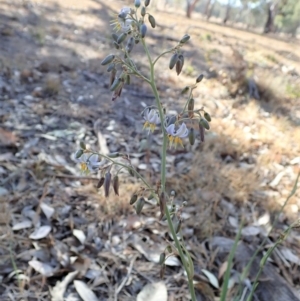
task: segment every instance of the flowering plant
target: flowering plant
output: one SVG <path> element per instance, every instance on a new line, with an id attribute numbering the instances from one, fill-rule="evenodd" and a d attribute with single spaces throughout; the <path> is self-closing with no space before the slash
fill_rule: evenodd
<path id="1" fill-rule="evenodd" d="M 108 196 L 111 183 L 115 193 L 119 195 L 119 187 L 118 172 L 124 168 L 143 182 L 145 186 L 131 196 L 130 204 L 135 206 L 136 213 L 141 214 L 145 201 L 145 192 L 150 193 L 155 198 L 160 209 L 160 219 L 167 220 L 174 243 L 168 246 L 160 256 L 161 274 L 163 275 L 166 257 L 172 254 L 178 254 L 186 271 L 191 299 L 196 301 L 193 283 L 194 269 L 191 257 L 184 244 L 183 240 L 177 236 L 180 235 L 182 206 L 178 210 L 173 204 L 175 195 L 172 191 L 169 196 L 166 190 L 166 159 L 168 147 L 184 147 L 184 140 L 187 136 L 191 145 L 195 144 L 196 134 L 195 126 L 199 129 L 200 142 L 204 142 L 205 129 L 209 131 L 211 118 L 203 108 L 195 109 L 195 101 L 193 97 L 193 91 L 202 80 L 204 75 L 199 75 L 194 84 L 186 87 L 181 91 L 182 95 L 188 95 L 184 106 L 180 114 L 170 116 L 162 106 L 156 84 L 154 71 L 156 64 L 163 56 L 171 54 L 169 65 L 170 70 L 174 68 L 178 76 L 184 67 L 184 56 L 181 48 L 189 41 L 190 36 L 186 34 L 180 40 L 177 45 L 170 49 L 165 51 L 153 59 L 146 44 L 146 39 L 148 28 L 146 24 L 146 17 L 152 29 L 156 27 L 155 18 L 147 12 L 151 0 L 145 0 L 143 4 L 138 0 L 134 0 L 134 8 L 123 7 L 112 23 L 116 32 L 112 34 L 113 44 L 122 55 L 111 54 L 104 58 L 101 64 L 107 66 L 107 70 L 110 74 L 110 89 L 112 93 L 112 100 L 114 101 L 121 96 L 123 86 L 130 83 L 130 77 L 135 76 L 143 80 L 150 85 L 155 98 L 155 104 L 144 109 L 142 113 L 144 120 L 144 129 L 148 130 L 148 134 L 152 134 L 158 125 L 163 136 L 163 140 L 161 152 L 161 170 L 159 184 L 154 187 L 144 179 L 142 175 L 132 166 L 129 156 L 125 154 L 117 153 L 105 155 L 96 153 L 90 150 L 82 142 L 80 150 L 76 151 L 76 157 L 80 162 L 83 172 L 101 170 L 101 176 L 97 187 L 104 186 L 105 195 Z M 142 43 L 149 65 L 149 75 L 143 75 L 137 68 L 131 57 L 134 44 Z M 121 167 L 112 179 L 111 172 L 112 165 Z M 99 157 L 104 159 L 105 163 L 99 162 Z"/>

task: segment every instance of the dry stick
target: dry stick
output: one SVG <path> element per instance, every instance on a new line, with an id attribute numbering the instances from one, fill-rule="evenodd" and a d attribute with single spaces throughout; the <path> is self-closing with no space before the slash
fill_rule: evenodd
<path id="1" fill-rule="evenodd" d="M 113 300 L 117 301 L 118 294 L 119 294 L 122 289 L 125 285 L 132 271 L 133 267 L 133 265 L 135 261 L 138 256 L 139 255 L 134 255 L 134 256 L 131 261 L 130 264 L 127 274 L 124 278 L 120 285 L 119 286 L 116 290 L 115 295 L 115 299 Z"/>

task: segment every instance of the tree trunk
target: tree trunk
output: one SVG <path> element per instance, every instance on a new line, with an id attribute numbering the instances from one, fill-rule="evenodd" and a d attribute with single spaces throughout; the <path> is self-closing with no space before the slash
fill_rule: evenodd
<path id="1" fill-rule="evenodd" d="M 208 15 L 211 2 L 211 0 L 207 0 L 206 6 L 205 9 L 205 15 L 207 16 Z"/>
<path id="2" fill-rule="evenodd" d="M 210 8 L 207 15 L 207 20 L 209 20 L 212 14 L 214 7 L 216 1 L 214 1 L 210 6 Z"/>
<path id="3" fill-rule="evenodd" d="M 187 0 L 187 5 L 186 16 L 187 18 L 191 18 L 191 15 L 194 10 L 196 5 L 199 0 Z"/>
<path id="4" fill-rule="evenodd" d="M 226 7 L 226 12 L 225 16 L 223 20 L 223 22 L 225 25 L 228 20 L 229 20 L 231 7 L 231 2 L 232 1 L 228 0 L 227 9 Z"/>
<path id="5" fill-rule="evenodd" d="M 276 10 L 275 12 L 276 5 L 271 3 L 268 6 L 268 11 L 267 20 L 264 27 L 264 33 L 271 33 L 275 31 L 274 21 L 276 14 Z"/>

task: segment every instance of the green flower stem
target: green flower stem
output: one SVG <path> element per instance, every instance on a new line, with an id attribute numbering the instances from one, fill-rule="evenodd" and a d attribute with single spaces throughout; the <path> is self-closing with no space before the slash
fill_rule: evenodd
<path id="1" fill-rule="evenodd" d="M 153 64 L 153 67 L 159 59 L 164 55 L 173 51 L 175 49 L 173 48 L 171 49 L 170 49 L 162 53 L 154 60 L 152 64 Z"/>
<path id="2" fill-rule="evenodd" d="M 116 165 L 117 165 L 122 167 L 119 171 L 123 168 L 130 169 L 144 184 L 146 186 L 152 191 L 153 191 L 153 189 L 148 182 L 144 179 L 142 175 L 138 172 L 130 165 L 130 166 L 116 161 L 111 158 L 100 153 L 92 152 L 92 154 L 96 154 L 102 157 Z"/>
<path id="3" fill-rule="evenodd" d="M 150 69 L 150 85 L 154 94 L 156 102 L 157 108 L 158 108 L 163 136 L 162 156 L 161 161 L 161 186 L 162 192 L 165 192 L 166 174 L 166 154 L 168 138 L 164 125 L 164 115 L 157 88 L 155 83 L 154 72 L 154 65 L 159 57 L 153 62 L 152 61 L 149 51 L 145 43 L 144 39 L 142 39 L 142 43 L 149 61 Z M 192 275 L 186 259 L 183 253 L 183 251 L 174 228 L 169 211 L 168 206 L 166 206 L 165 212 L 167 219 L 169 228 L 171 232 L 176 248 L 179 253 L 181 260 L 188 277 L 188 282 L 189 290 L 191 295 L 192 301 L 196 301 L 196 297 L 193 282 Z"/>

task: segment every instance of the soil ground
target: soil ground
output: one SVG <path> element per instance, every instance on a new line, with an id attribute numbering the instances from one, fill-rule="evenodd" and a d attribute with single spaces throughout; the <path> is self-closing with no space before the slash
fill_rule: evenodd
<path id="1" fill-rule="evenodd" d="M 159 222 L 159 208 L 148 199 L 141 215 L 137 216 L 129 202 L 131 195 L 143 185 L 124 171 L 120 173 L 120 196 L 105 198 L 103 190 L 96 187 L 99 175 L 82 176 L 73 155 L 82 140 L 94 151 L 120 152 L 129 154 L 134 165 L 153 186 L 159 180 L 161 136 L 158 130 L 151 136 L 143 128 L 142 110 L 155 102 L 149 87 L 139 79 L 133 77 L 130 85 L 124 87 L 121 97 L 114 101 L 109 90 L 109 75 L 100 63 L 107 54 L 116 53 L 112 42 L 110 22 L 126 1 L 2 1 L 0 5 L 0 246 L 0 300 L 80 300 L 80 291 L 93 292 L 99 300 L 134 300 L 146 284 L 159 281 L 160 267 L 158 263 L 159 255 L 171 240 L 165 222 Z M 184 17 L 184 12 L 161 11 L 149 7 L 158 22 L 155 29 L 148 28 L 146 40 L 153 57 L 174 46 L 186 32 L 193 37 L 183 49 L 185 64 L 181 76 L 168 69 L 169 56 L 163 57 L 157 66 L 156 79 L 161 101 L 169 114 L 179 113 L 187 99 L 179 93 L 185 86 L 193 84 L 200 73 L 205 75 L 194 94 L 196 108 L 204 107 L 212 116 L 211 128 L 206 134 L 204 144 L 198 138 L 192 147 L 185 140 L 183 148 L 169 149 L 167 160 L 167 189 L 176 191 L 175 204 L 180 207 L 186 200 L 187 206 L 182 209 L 182 234 L 194 259 L 196 287 L 199 300 L 218 300 L 221 291 L 215 284 L 215 280 L 222 286 L 224 264 L 242 218 L 244 225 L 231 276 L 232 284 L 261 242 L 267 238 L 259 257 L 275 243 L 285 229 L 299 218 L 300 195 L 299 190 L 285 203 L 293 188 L 300 166 L 300 73 L 299 40 L 285 41 L 203 21 L 196 13 L 190 21 Z M 293 229 L 283 243 L 278 247 L 264 273 L 257 291 L 258 300 L 299 300 L 299 230 Z M 170 300 L 189 300 L 186 279 L 177 257 L 173 256 L 167 266 L 164 279 Z M 146 57 L 139 43 L 131 53 L 142 74 L 149 74 Z M 259 260 L 247 279 L 251 284 L 258 268 Z M 256 88 L 259 95 L 249 94 L 249 86 Z M 235 294 L 237 285 L 233 285 L 228 300 Z M 275 219 L 276 227 L 268 234 Z M 280 294 L 275 287 L 282 287 Z"/>

